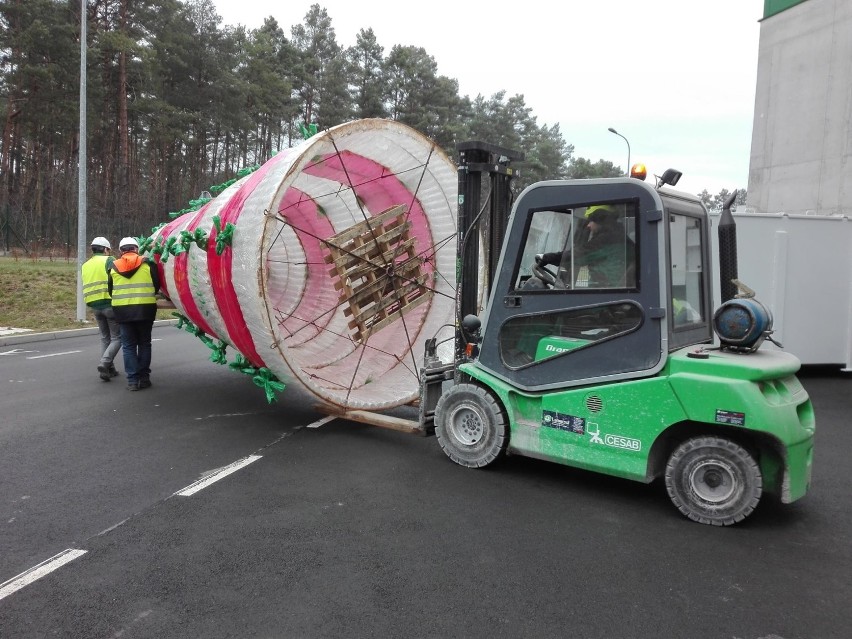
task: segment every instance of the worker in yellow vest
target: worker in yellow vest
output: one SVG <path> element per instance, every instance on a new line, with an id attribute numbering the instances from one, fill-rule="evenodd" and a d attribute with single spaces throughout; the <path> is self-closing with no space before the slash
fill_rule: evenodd
<path id="1" fill-rule="evenodd" d="M 152 352 L 151 343 L 151 335 L 157 309 L 156 294 L 160 287 L 159 272 L 154 262 L 139 255 L 139 245 L 136 239 L 128 236 L 121 240 L 119 247 L 121 254 L 112 264 L 109 271 L 108 289 L 111 296 L 116 320 L 120 325 L 121 339 L 128 390 L 135 391 L 151 387 L 150 370 Z"/>
<path id="2" fill-rule="evenodd" d="M 97 368 L 100 379 L 107 382 L 119 374 L 114 365 L 114 359 L 121 346 L 119 325 L 116 321 L 108 289 L 108 270 L 114 259 L 111 255 L 111 244 L 105 237 L 97 236 L 91 242 L 92 257 L 82 265 L 83 294 L 86 305 L 91 308 L 99 329 L 101 344 L 101 357 Z"/>

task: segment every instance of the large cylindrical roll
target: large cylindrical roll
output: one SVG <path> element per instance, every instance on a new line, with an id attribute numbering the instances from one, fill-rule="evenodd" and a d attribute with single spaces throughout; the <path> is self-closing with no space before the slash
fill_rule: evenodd
<path id="1" fill-rule="evenodd" d="M 426 338 L 451 338 L 454 322 L 456 203 L 456 169 L 435 144 L 411 128 L 388 120 L 359 120 L 332 128 L 282 152 L 193 213 L 187 213 L 158 230 L 153 240 L 160 246 L 177 237 L 196 237 L 199 245 L 160 260 L 164 290 L 180 312 L 198 328 L 240 352 L 253 366 L 267 368 L 285 383 L 299 385 L 323 403 L 348 408 L 383 409 L 411 402 L 418 394 L 418 371 Z"/>

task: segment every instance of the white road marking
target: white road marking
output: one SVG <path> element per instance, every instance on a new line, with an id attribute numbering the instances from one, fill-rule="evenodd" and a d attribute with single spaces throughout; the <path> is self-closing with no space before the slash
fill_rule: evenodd
<path id="1" fill-rule="evenodd" d="M 26 350 L 20 349 L 15 349 L 8 351 L 4 352 L 0 352 L 0 356 L 18 354 L 26 353 L 39 352 L 37 351 Z"/>
<path id="2" fill-rule="evenodd" d="M 62 352 L 43 355 L 32 356 L 25 358 L 29 360 L 51 357 L 70 354 L 81 353 L 81 350 L 73 350 L 75 351 Z"/>
<path id="3" fill-rule="evenodd" d="M 0 600 L 14 593 L 44 576 L 79 557 L 88 551 L 75 549 L 68 549 L 48 559 L 0 585 Z"/>
<path id="4" fill-rule="evenodd" d="M 152 609 L 148 609 L 138 614 L 126 627 L 119 630 L 112 635 L 111 634 L 111 639 L 117 639 L 123 636 L 127 630 L 133 627 L 133 625 L 149 616 L 153 611 Z"/>
<path id="5" fill-rule="evenodd" d="M 211 414 L 204 417 L 198 417 L 194 418 L 196 421 L 201 420 L 214 418 L 225 417 L 239 417 L 252 415 L 254 413 L 248 412 L 244 413 L 235 413 L 215 414 Z"/>
<path id="6" fill-rule="evenodd" d="M 249 464 L 261 458 L 259 455 L 251 455 L 247 457 L 217 470 L 200 480 L 175 493 L 175 495 L 188 497 L 198 492 L 213 483 Z"/>
<path id="7" fill-rule="evenodd" d="M 97 534 L 97 536 L 102 536 L 116 529 L 121 526 L 125 523 L 131 519 L 129 517 L 111 526 Z"/>
<path id="8" fill-rule="evenodd" d="M 308 428 L 318 428 L 323 425 L 338 418 L 335 416 L 328 416 L 318 420 L 306 426 Z"/>

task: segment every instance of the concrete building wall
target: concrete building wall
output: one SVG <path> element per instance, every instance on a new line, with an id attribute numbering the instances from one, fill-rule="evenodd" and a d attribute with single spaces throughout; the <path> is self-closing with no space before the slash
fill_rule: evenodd
<path id="1" fill-rule="evenodd" d="M 852 215 L 852 0 L 806 0 L 780 10 L 770 11 L 770 1 L 761 24 L 756 94 L 747 202 L 750 208 L 759 212 L 784 212 L 791 214 Z"/>

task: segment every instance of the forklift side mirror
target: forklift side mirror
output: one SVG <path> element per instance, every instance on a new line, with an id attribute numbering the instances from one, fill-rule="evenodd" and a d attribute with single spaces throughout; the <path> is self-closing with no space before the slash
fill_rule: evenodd
<path id="1" fill-rule="evenodd" d="M 481 320 L 475 315 L 469 314 L 464 317 L 462 321 L 462 328 L 466 335 L 477 337 L 481 327 Z"/>
<path id="2" fill-rule="evenodd" d="M 658 179 L 657 189 L 664 185 L 669 185 L 673 187 L 677 184 L 679 180 L 682 176 L 682 172 L 670 168 L 665 170 L 662 175 Z"/>
<path id="3" fill-rule="evenodd" d="M 462 334 L 465 342 L 464 353 L 467 358 L 472 358 L 477 356 L 479 351 L 478 346 L 481 339 L 480 333 L 481 323 L 480 319 L 476 315 L 470 314 L 464 317 L 461 322 Z"/>

